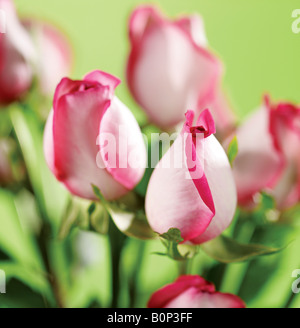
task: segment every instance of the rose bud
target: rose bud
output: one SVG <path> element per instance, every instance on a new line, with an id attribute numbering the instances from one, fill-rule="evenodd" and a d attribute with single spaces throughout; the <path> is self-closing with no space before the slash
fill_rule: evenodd
<path id="1" fill-rule="evenodd" d="M 223 232 L 231 222 L 235 211 L 237 198 L 235 186 L 233 177 L 228 159 L 222 147 L 214 136 L 215 128 L 213 119 L 209 111 L 205 110 L 200 115 L 196 126 L 192 125 L 194 117 L 193 111 L 188 111 L 186 115 L 186 121 L 180 134 L 156 167 L 150 179 L 146 195 L 146 213 L 150 225 L 155 232 L 164 233 L 171 228 L 179 229 L 184 242 L 199 244 L 214 238 Z"/>
<path id="2" fill-rule="evenodd" d="M 175 282 L 167 285 L 155 292 L 151 297 L 148 303 L 148 308 L 245 308 L 244 302 L 237 296 L 232 294 L 217 292 L 214 285 L 198 275 L 182 275 Z"/>
<path id="3" fill-rule="evenodd" d="M 196 111 L 197 117 L 204 108 L 212 108 L 214 119 L 220 124 L 222 128 L 231 122 L 233 117 L 220 90 L 220 81 L 222 73 L 222 66 L 220 61 L 207 49 L 207 45 L 203 22 L 200 16 L 194 15 L 171 21 L 161 16 L 154 8 L 141 6 L 132 13 L 129 24 L 129 35 L 131 47 L 127 68 L 127 77 L 129 88 L 135 100 L 146 112 L 151 122 L 163 128 L 169 128 L 184 121 L 184 115 L 187 108 L 192 108 Z"/>
<path id="4" fill-rule="evenodd" d="M 119 198 L 135 187 L 142 177 L 145 169 L 146 153 L 144 141 L 139 126 L 130 110 L 114 95 L 114 91 L 120 82 L 116 77 L 100 71 L 93 71 L 85 76 L 82 81 L 75 81 L 65 78 L 58 85 L 55 92 L 52 111 L 51 111 L 46 125 L 44 137 L 44 152 L 49 167 L 58 180 L 62 182 L 73 194 L 83 198 L 95 199 L 92 187 L 92 183 L 99 188 L 105 198 L 109 200 Z"/>
<path id="5" fill-rule="evenodd" d="M 0 0 L 0 10 L 4 13 L 5 19 L 4 33 L 0 33 L 0 105 L 6 105 L 13 101 L 18 100 L 24 96 L 31 86 L 33 74 L 31 62 L 35 59 L 35 53 L 34 46 L 28 34 L 19 21 L 12 0 Z"/>
<path id="6" fill-rule="evenodd" d="M 300 145 L 300 108 L 291 104 L 282 102 L 277 104 L 272 104 L 266 96 L 263 106 L 252 114 L 238 129 L 236 133 L 237 135 L 239 151 L 237 156 L 233 164 L 233 170 L 236 182 L 238 194 L 238 201 L 243 206 L 250 207 L 254 205 L 254 196 L 258 193 L 264 190 L 274 196 L 278 208 L 282 209 L 290 207 L 296 204 L 300 199 L 300 192 L 299 188 L 300 176 L 299 172 L 300 162 L 300 157 L 299 153 Z"/>
<path id="7" fill-rule="evenodd" d="M 68 41 L 62 33 L 58 29 L 51 25 L 46 23 L 31 19 L 27 19 L 22 22 L 23 25 L 30 34 L 35 44 L 38 55 L 36 64 L 37 76 L 41 91 L 44 95 L 49 95 L 53 93 L 57 85 L 63 77 L 68 75 L 70 73 L 72 64 L 72 56 L 71 47 Z"/>

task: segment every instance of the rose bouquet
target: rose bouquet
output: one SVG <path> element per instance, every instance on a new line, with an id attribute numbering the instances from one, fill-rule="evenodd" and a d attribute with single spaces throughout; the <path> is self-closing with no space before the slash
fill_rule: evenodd
<path id="1" fill-rule="evenodd" d="M 122 64 L 124 76 L 121 80 L 107 62 L 100 61 L 82 74 L 71 70 L 81 63 L 76 58 L 68 37 L 54 25 L 36 18 L 19 16 L 12 0 L 0 0 L 0 223 L 0 294 L 4 293 L 2 306 L 15 307 L 113 307 L 186 308 L 238 308 L 262 306 L 287 307 L 296 305 L 297 285 L 286 280 L 284 290 L 276 303 L 269 303 L 259 294 L 268 295 L 268 281 L 276 281 L 276 272 L 282 264 L 291 269 L 291 274 L 297 279 L 296 266 L 289 243 L 299 235 L 297 225 L 300 197 L 300 106 L 288 101 L 276 101 L 262 93 L 262 105 L 242 120 L 233 109 L 233 101 L 224 86 L 224 68 L 227 62 L 208 45 L 203 18 L 198 14 L 184 15 L 171 19 L 154 6 L 144 5 L 133 8 L 127 23 L 129 49 L 125 60 L 118 52 L 111 54 L 114 61 Z M 98 38 L 86 46 L 90 52 L 95 47 L 105 50 L 105 39 Z M 19 291 L 12 297 L 10 291 L 14 289 Z"/>

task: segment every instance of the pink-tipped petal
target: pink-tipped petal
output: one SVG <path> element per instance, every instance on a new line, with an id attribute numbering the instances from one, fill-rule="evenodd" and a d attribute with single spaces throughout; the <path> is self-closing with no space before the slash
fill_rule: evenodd
<path id="1" fill-rule="evenodd" d="M 99 144 L 104 146 L 107 134 L 115 136 L 115 142 L 112 149 L 102 148 L 100 145 L 100 151 L 102 159 L 105 164 L 106 168 L 114 178 L 128 189 L 131 190 L 142 179 L 146 165 L 146 160 L 147 156 L 144 141 L 138 124 L 130 110 L 115 96 L 111 103 L 110 109 L 106 112 L 101 121 L 99 137 Z M 115 156 L 107 156 L 107 152 L 117 155 Z"/>
<path id="2" fill-rule="evenodd" d="M 216 292 L 214 285 L 201 277 L 196 275 L 186 275 L 178 278 L 175 282 L 165 286 L 154 293 L 152 295 L 148 303 L 148 308 L 245 308 L 245 303 L 238 297 L 232 294 Z"/>
<path id="3" fill-rule="evenodd" d="M 160 233 L 166 232 L 170 228 L 178 228 L 181 232 L 184 241 L 189 241 L 196 244 L 202 243 L 217 236 L 231 223 L 236 207 L 236 191 L 233 177 L 228 159 L 222 147 L 211 133 L 215 131 L 212 117 L 208 111 L 204 111 L 199 119 L 200 126 L 190 126 L 193 119 L 193 112 L 188 111 L 186 115 L 186 122 L 180 135 L 169 150 L 163 157 L 155 169 L 150 180 L 146 196 L 146 211 L 149 222 L 154 230 Z"/>
<path id="4" fill-rule="evenodd" d="M 107 200 L 116 199 L 124 195 L 137 184 L 144 174 L 146 163 L 146 154 L 144 141 L 139 127 L 134 117 L 127 107 L 120 102 L 114 95 L 114 91 L 120 80 L 109 74 L 101 71 L 95 71 L 86 75 L 84 80 L 71 80 L 67 78 L 62 79 L 55 91 L 53 105 L 53 109 L 50 113 L 45 129 L 44 140 L 44 149 L 46 161 L 53 174 L 68 188 L 70 192 L 82 198 L 95 199 L 92 185 L 96 185 Z M 112 163 L 111 156 L 116 160 Z M 108 134 L 109 140 L 104 139 Z M 128 135 L 127 139 L 122 137 Z"/>
<path id="5" fill-rule="evenodd" d="M 296 204 L 300 199 L 300 155 L 299 151 L 300 147 L 300 107 L 294 105 L 289 103 L 280 103 L 276 105 L 272 105 L 268 100 L 265 104 L 270 107 L 270 132 L 272 135 L 275 147 L 284 158 L 285 162 L 285 168 L 276 186 L 273 191 L 273 194 L 277 202 L 277 206 L 280 208 L 288 208 Z"/>
<path id="6" fill-rule="evenodd" d="M 204 148 L 204 170 L 213 199 L 215 210 L 215 215 L 205 232 L 191 241 L 196 244 L 200 244 L 216 237 L 219 235 L 228 227 L 232 220 L 236 209 L 237 197 L 236 188 L 231 168 L 226 154 L 222 147 L 214 136 L 212 135 L 205 139 Z"/>
<path id="7" fill-rule="evenodd" d="M 141 40 L 148 28 L 150 28 L 152 23 L 154 24 L 157 23 L 162 22 L 162 18 L 161 18 L 153 7 L 147 6 L 141 6 L 137 8 L 136 8 L 132 14 L 129 21 L 129 37 L 132 43 L 134 44 L 138 44 Z"/>
<path id="8" fill-rule="evenodd" d="M 264 106 L 252 114 L 237 131 L 238 146 L 239 150 L 236 158 L 233 164 L 233 170 L 237 187 L 239 203 L 246 205 L 252 202 L 255 194 L 265 188 L 270 188 L 274 187 L 281 175 L 284 163 L 281 154 L 275 149 L 272 136 L 269 129 L 270 128 L 269 117 L 270 112 L 268 108 Z"/>
<path id="9" fill-rule="evenodd" d="M 57 178 L 65 184 L 70 191 L 74 194 L 84 198 L 94 199 L 92 184 L 97 185 L 106 199 L 118 198 L 127 192 L 126 188 L 121 185 L 105 170 L 97 167 L 97 155 L 99 150 L 96 144 L 99 131 L 99 126 L 102 115 L 110 105 L 110 101 L 105 95 L 109 92 L 107 87 L 103 87 L 99 87 L 81 92 L 62 96 L 58 101 L 57 105 L 60 109 L 54 111 L 54 121 L 53 130 L 54 134 L 55 166 Z"/>
<path id="10" fill-rule="evenodd" d="M 215 292 L 216 293 L 200 292 L 196 287 L 191 287 L 174 299 L 167 304 L 164 308 L 245 308 L 244 302 L 238 297 L 234 295 Z"/>
<path id="11" fill-rule="evenodd" d="M 181 276 L 173 283 L 165 286 L 154 293 L 152 295 L 147 305 L 148 308 L 162 308 L 169 304 L 172 300 L 180 295 L 193 286 L 198 287 L 196 288 L 206 290 L 214 293 L 215 289 L 213 284 L 208 282 L 200 276 L 196 275 L 185 275 Z"/>
<path id="12" fill-rule="evenodd" d="M 55 174 L 55 169 L 54 150 L 53 129 L 53 121 L 54 113 L 53 109 L 51 109 L 45 126 L 43 143 L 45 159 L 47 164 L 51 171 Z"/>
<path id="13" fill-rule="evenodd" d="M 236 123 L 236 119 L 235 115 L 232 110 L 232 107 L 228 98 L 225 93 L 220 86 L 218 86 L 215 93 L 214 97 L 202 103 L 199 103 L 198 108 L 198 112 L 205 108 L 209 108 L 211 112 L 217 127 L 217 134 L 219 140 L 224 140 L 234 130 Z"/>
<path id="14" fill-rule="evenodd" d="M 84 76 L 84 80 L 89 81 L 96 82 L 104 86 L 108 86 L 110 91 L 111 95 L 113 95 L 116 88 L 121 82 L 121 80 L 114 76 L 108 73 L 99 70 L 95 70 L 89 73 Z"/>
<path id="15" fill-rule="evenodd" d="M 128 63 L 127 74 L 129 87 L 135 99 L 144 108 L 152 122 L 163 127 L 172 126 L 184 120 L 184 114 L 187 108 L 198 108 L 199 103 L 207 102 L 214 96 L 215 88 L 219 80 L 222 70 L 220 62 L 209 52 L 204 48 L 195 43 L 187 29 L 176 22 L 172 22 L 162 18 L 154 9 L 146 9 L 140 8 L 133 13 L 130 26 L 130 36 L 134 35 L 135 42 L 132 42 L 132 48 Z"/>
<path id="16" fill-rule="evenodd" d="M 186 31 L 195 44 L 199 46 L 206 47 L 208 43 L 205 32 L 204 24 L 203 20 L 201 16 L 197 14 L 194 14 L 187 17 L 183 17 L 183 18 L 177 20 L 175 23 L 177 25 L 182 29 Z"/>
<path id="17" fill-rule="evenodd" d="M 200 114 L 198 119 L 197 122 L 197 126 L 201 126 L 205 130 L 204 135 L 204 137 L 207 137 L 211 135 L 216 133 L 216 129 L 214 120 L 209 110 L 207 109 Z"/>
<path id="18" fill-rule="evenodd" d="M 182 237 L 186 240 L 194 238 L 205 231 L 211 221 L 214 214 L 213 209 L 209 208 L 205 202 L 205 189 L 203 193 L 204 200 L 200 195 L 194 182 L 190 177 L 189 170 L 183 159 L 185 155 L 182 148 L 182 138 L 178 137 L 167 153 L 163 157 L 154 171 L 149 182 L 146 197 L 146 211 L 148 220 L 153 230 L 159 233 L 167 232 L 171 228 L 178 228 L 181 232 Z M 173 163 L 180 163 L 181 168 L 176 168 Z M 205 177 L 199 183 L 205 185 L 206 180 Z"/>
<path id="19" fill-rule="evenodd" d="M 56 110 L 58 103 L 59 100 L 63 95 L 68 94 L 74 92 L 79 89 L 82 84 L 82 82 L 78 80 L 79 81 L 74 81 L 70 79 L 65 77 L 66 78 L 63 78 L 57 86 L 54 94 L 53 105 L 54 112 Z"/>

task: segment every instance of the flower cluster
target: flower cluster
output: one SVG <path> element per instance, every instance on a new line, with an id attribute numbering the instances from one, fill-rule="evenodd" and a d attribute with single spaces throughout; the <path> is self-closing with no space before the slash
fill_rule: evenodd
<path id="1" fill-rule="evenodd" d="M 5 33 L 0 33 L 0 105 L 6 105 L 14 101 L 23 99 L 30 89 L 33 83 L 35 76 L 38 80 L 42 92 L 46 94 L 52 93 L 60 79 L 70 71 L 71 53 L 69 44 L 57 29 L 48 24 L 31 19 L 19 20 L 16 13 L 12 0 L 0 0 L 0 8 L 5 14 Z"/>
<path id="2" fill-rule="evenodd" d="M 109 235 L 111 244 L 112 276 L 118 289 L 119 269 L 118 262 L 126 235 L 143 239 L 152 238 L 161 240 L 167 251 L 160 254 L 185 263 L 198 252 L 199 247 L 214 259 L 226 263 L 245 260 L 260 255 L 275 253 L 278 249 L 243 243 L 229 237 L 235 237 L 241 221 L 236 222 L 230 233 L 222 234 L 240 213 L 253 219 L 262 207 L 260 195 L 267 194 L 275 204 L 272 209 L 281 214 L 297 205 L 300 201 L 300 107 L 287 102 L 274 102 L 266 95 L 262 105 L 239 125 L 222 85 L 223 64 L 209 47 L 202 18 L 196 14 L 172 20 L 164 16 L 152 6 L 140 6 L 131 13 L 128 25 L 130 48 L 126 68 L 126 84 L 136 104 L 146 115 L 148 121 L 145 126 L 140 125 L 124 100 L 115 96 L 121 81 L 112 74 L 96 69 L 77 79 L 70 78 L 72 55 L 70 46 L 65 37 L 52 25 L 32 19 L 19 19 L 12 0 L 0 0 L 0 8 L 6 15 L 5 33 L 0 33 L 0 104 L 3 108 L 12 104 L 24 104 L 31 93 L 53 98 L 46 121 L 38 121 L 35 135 L 30 138 L 31 123 L 41 118 L 32 110 L 23 124 L 13 109 L 11 116 L 16 134 L 8 133 L 9 137 L 0 136 L 0 186 L 9 186 L 16 176 L 9 155 L 19 144 L 24 156 L 22 175 L 26 191 L 35 194 L 41 216 L 51 222 L 45 199 L 52 190 L 43 189 L 43 176 L 31 178 L 33 172 L 40 169 L 36 155 L 26 153 L 27 148 L 23 146 L 22 136 L 32 141 L 43 127 L 43 147 L 45 160 L 52 174 L 67 190 L 71 205 L 65 211 L 61 230 L 69 232 L 73 226 L 80 227 L 85 219 L 85 228 Z M 200 276 L 181 272 L 180 277 L 174 282 L 156 291 L 149 300 L 148 307 L 168 308 L 173 307 L 210 308 L 215 307 L 244 308 L 245 304 L 238 296 L 216 291 L 215 286 Z M 160 132 L 159 140 L 150 139 L 146 132 L 149 126 Z M 62 296 L 57 294 L 56 280 L 50 278 L 53 289 L 59 305 Z M 118 291 L 114 289 L 112 304 L 116 307 Z M 169 144 L 162 148 L 162 138 L 167 135 Z M 29 127 L 23 135 L 21 130 L 27 123 Z M 32 150 L 40 145 L 33 142 Z M 154 152 L 159 158 L 153 160 Z M 23 187 L 13 185 L 18 190 Z"/>

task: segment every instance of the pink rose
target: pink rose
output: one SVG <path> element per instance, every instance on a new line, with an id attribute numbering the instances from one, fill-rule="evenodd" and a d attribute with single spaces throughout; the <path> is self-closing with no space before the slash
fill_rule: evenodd
<path id="1" fill-rule="evenodd" d="M 19 21 L 13 4 L 11 0 L 0 0 L 0 8 L 5 17 L 4 32 L 6 33 L 0 33 L 0 104 L 5 105 L 13 101 L 18 100 L 28 91 L 31 85 L 33 74 L 31 63 L 35 58 L 35 50 L 32 41 L 30 37 Z"/>
<path id="2" fill-rule="evenodd" d="M 231 223 L 236 207 L 236 191 L 233 177 L 228 159 L 222 147 L 214 136 L 215 128 L 213 119 L 209 111 L 205 110 L 199 116 L 197 126 L 193 126 L 194 112 L 188 111 L 186 115 L 186 121 L 180 135 L 159 162 L 150 179 L 146 196 L 146 212 L 150 225 L 155 232 L 164 233 L 171 228 L 179 228 L 183 239 L 194 244 L 200 244 L 216 237 Z"/>
<path id="3" fill-rule="evenodd" d="M 82 81 L 74 81 L 67 78 L 62 79 L 55 92 L 52 111 L 51 111 L 46 125 L 44 137 L 44 150 L 47 163 L 54 175 L 74 194 L 84 198 L 95 199 L 91 184 L 96 185 L 108 200 L 119 198 L 135 187 L 142 177 L 145 169 L 146 153 L 144 141 L 138 125 L 130 110 L 114 95 L 114 91 L 120 82 L 120 80 L 109 74 L 99 71 L 93 71 L 85 76 Z M 113 137 L 112 141 L 107 137 Z M 128 149 L 124 154 L 124 148 Z"/>
<path id="4" fill-rule="evenodd" d="M 265 190 L 274 196 L 277 203 L 278 208 L 286 208 L 295 205 L 300 199 L 300 108 L 291 104 L 282 102 L 277 104 L 272 104 L 267 97 L 262 107 L 251 115 L 238 129 L 237 132 L 239 151 L 233 165 L 233 169 L 237 187 L 239 203 L 245 206 L 251 206 L 253 203 L 253 196 L 257 193 Z"/>
<path id="5" fill-rule="evenodd" d="M 222 66 L 220 62 L 207 48 L 206 38 L 202 19 L 197 14 L 171 21 L 161 16 L 154 8 L 141 6 L 132 13 L 129 24 L 129 34 L 131 45 L 131 50 L 128 61 L 127 76 L 129 88 L 136 101 L 146 112 L 151 122 L 163 128 L 168 128 L 184 121 L 184 115 L 187 108 L 194 108 L 198 115 L 205 108 L 211 108 L 219 130 L 219 124 L 223 131 L 233 120 L 233 116 L 229 109 L 225 98 L 220 90 L 220 80 L 222 72 Z"/>
<path id="6" fill-rule="evenodd" d="M 245 308 L 244 302 L 238 297 L 232 294 L 217 292 L 214 285 L 197 275 L 185 275 L 180 277 L 173 283 L 165 286 L 154 293 L 151 297 L 148 303 L 148 308 Z"/>
<path id="7" fill-rule="evenodd" d="M 37 75 L 42 93 L 47 95 L 53 93 L 57 85 L 63 77 L 68 75 L 70 73 L 72 64 L 72 54 L 70 45 L 65 37 L 58 29 L 51 25 L 31 19 L 27 19 L 22 22 L 23 25 L 30 34 L 35 44 L 38 56 L 36 64 Z"/>

